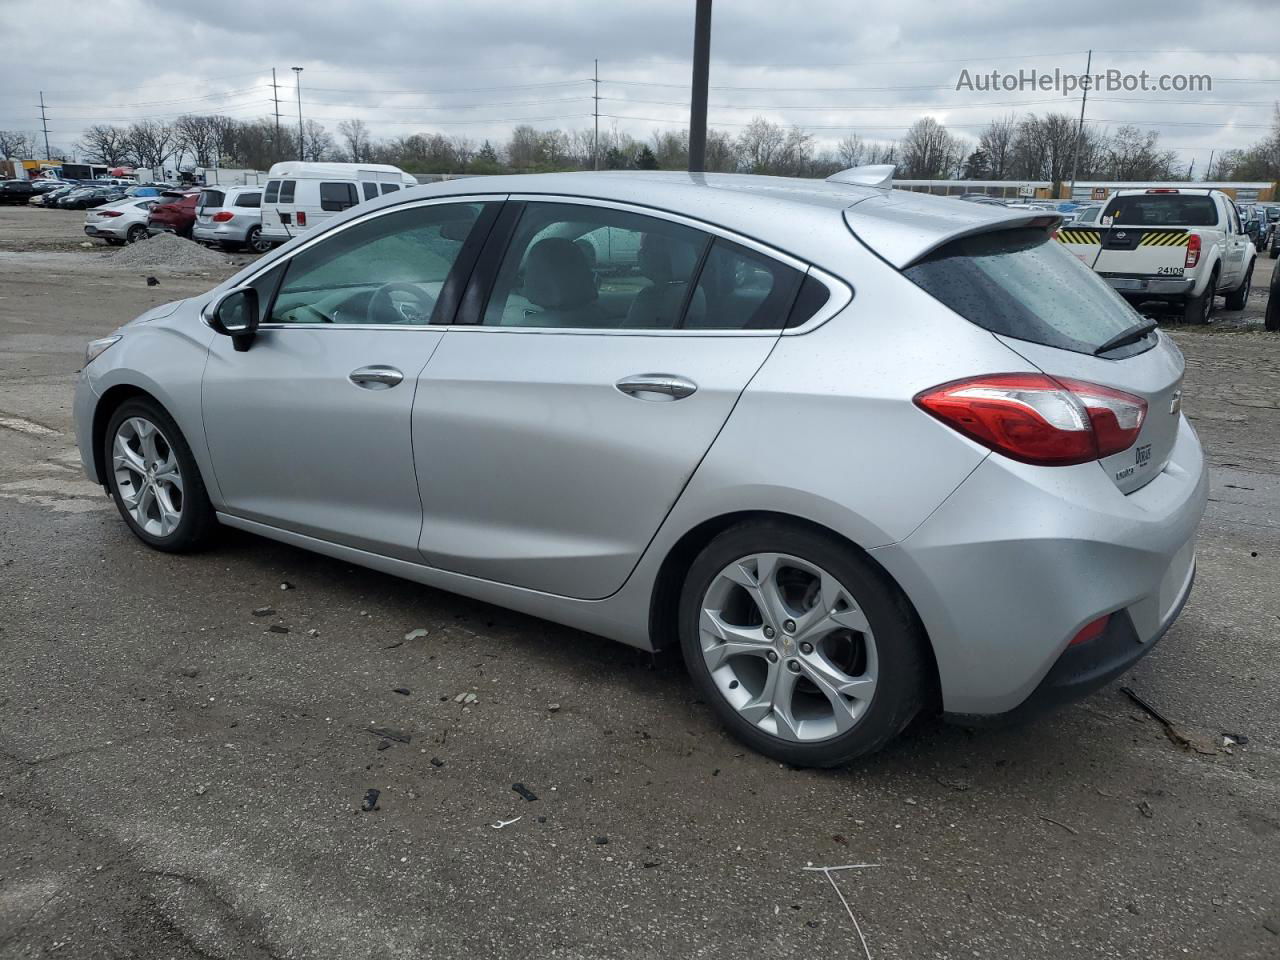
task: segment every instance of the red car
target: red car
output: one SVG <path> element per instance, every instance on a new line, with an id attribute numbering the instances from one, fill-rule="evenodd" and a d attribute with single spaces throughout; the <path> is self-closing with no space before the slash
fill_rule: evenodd
<path id="1" fill-rule="evenodd" d="M 196 216 L 196 204 L 201 191 L 164 192 L 155 206 L 151 207 L 147 223 L 148 231 L 152 235 L 169 232 L 190 240 Z"/>

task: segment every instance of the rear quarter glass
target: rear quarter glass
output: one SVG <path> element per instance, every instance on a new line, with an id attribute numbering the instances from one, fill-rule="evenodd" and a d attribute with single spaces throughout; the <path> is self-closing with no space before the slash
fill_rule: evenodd
<path id="1" fill-rule="evenodd" d="M 904 275 L 960 316 L 993 333 L 1056 348 L 1091 354 L 1112 337 L 1134 326 L 1141 318 L 1111 287 L 1040 228 L 1021 228 L 995 231 L 954 240 L 904 270 Z"/>

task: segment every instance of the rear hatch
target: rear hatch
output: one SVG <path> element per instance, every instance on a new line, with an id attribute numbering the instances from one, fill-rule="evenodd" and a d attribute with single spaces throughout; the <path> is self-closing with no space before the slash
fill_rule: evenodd
<path id="1" fill-rule="evenodd" d="M 1176 346 L 1133 310 L 1099 277 L 1082 266 L 1043 228 L 1000 229 L 951 241 L 905 269 L 906 276 L 957 313 L 991 333 L 1047 375 L 1101 385 L 1139 397 L 1146 405 L 1146 416 L 1132 445 L 1097 462 L 1124 494 L 1138 489 L 1157 476 L 1168 462 L 1177 435 L 1184 361 Z"/>
<path id="2" fill-rule="evenodd" d="M 212 218 L 223 206 L 225 199 L 224 191 L 211 188 L 207 188 L 200 193 L 196 206 L 196 222 L 202 225 L 209 225 L 213 222 Z"/>
<path id="3" fill-rule="evenodd" d="M 1170 188 L 1159 188 L 1145 193 L 1116 195 L 1109 200 L 1100 219 L 1100 240 L 1092 268 L 1100 274 L 1113 276 L 1182 277 L 1185 271 L 1188 248 L 1195 227 L 1215 227 L 1218 217 L 1216 205 L 1210 196 L 1202 194 L 1182 194 Z"/>

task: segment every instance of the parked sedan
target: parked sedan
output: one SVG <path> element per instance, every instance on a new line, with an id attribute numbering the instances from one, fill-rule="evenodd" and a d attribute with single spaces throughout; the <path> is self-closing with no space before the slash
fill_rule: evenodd
<path id="1" fill-rule="evenodd" d="M 257 254 L 271 249 L 272 242 L 262 238 L 261 198 L 263 189 L 258 186 L 232 186 L 228 187 L 207 187 L 200 193 L 196 206 L 196 218 L 193 227 L 193 239 L 226 247 L 246 247 Z"/>
<path id="2" fill-rule="evenodd" d="M 147 217 L 150 209 L 158 201 L 151 197 L 128 197 L 88 210 L 83 231 L 88 236 L 105 240 L 112 245 L 137 242 L 148 237 Z"/>
<path id="3" fill-rule="evenodd" d="M 116 185 L 81 187 L 69 193 L 58 201 L 58 207 L 64 209 L 86 209 L 98 206 L 121 199 L 125 196 L 124 188 Z"/>
<path id="4" fill-rule="evenodd" d="M 48 209 L 56 208 L 60 200 L 75 190 L 81 188 L 77 182 L 70 182 L 56 186 L 42 193 L 34 194 L 29 201 L 30 204 L 39 206 Z"/>
<path id="5" fill-rule="evenodd" d="M 222 524 L 648 648 L 678 644 L 701 698 L 743 742 L 788 764 L 837 766 L 881 747 L 924 709 L 974 721 L 1027 712 L 1087 693 L 1128 669 L 1164 635 L 1190 593 L 1208 473 L 1197 435 L 1179 410 L 1184 361 L 1175 344 L 1051 238 L 1059 216 L 890 191 L 875 167 L 808 182 L 717 174 L 608 173 L 507 176 L 444 182 L 371 200 L 336 217 L 303 241 L 267 254 L 209 293 L 162 306 L 90 345 L 73 406 L 86 474 L 109 490 L 125 523 L 144 544 L 173 553 L 208 545 Z M 634 269 L 612 263 L 610 238 L 637 254 Z"/>
<path id="6" fill-rule="evenodd" d="M 24 180 L 6 180 L 0 182 L 0 204 L 23 204 L 28 202 L 31 198 L 39 193 L 34 186 L 32 181 Z"/>

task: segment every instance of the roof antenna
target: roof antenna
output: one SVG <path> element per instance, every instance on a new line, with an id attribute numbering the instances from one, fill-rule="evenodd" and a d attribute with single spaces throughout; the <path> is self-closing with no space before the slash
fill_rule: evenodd
<path id="1" fill-rule="evenodd" d="M 894 164 L 879 164 L 854 167 L 837 172 L 826 178 L 827 182 L 843 183 L 882 188 L 889 188 L 896 168 Z"/>

